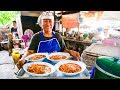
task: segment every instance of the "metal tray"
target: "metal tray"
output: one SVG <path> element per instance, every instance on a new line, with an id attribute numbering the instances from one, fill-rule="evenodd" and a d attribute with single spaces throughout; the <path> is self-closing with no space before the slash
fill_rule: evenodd
<path id="1" fill-rule="evenodd" d="M 83 73 L 73 76 L 65 76 L 62 74 L 56 71 L 52 74 L 48 76 L 44 77 L 38 77 L 32 76 L 26 73 L 22 67 L 16 74 L 16 77 L 20 79 L 90 79 L 90 74 L 88 70 L 86 69 L 87 70 L 83 71 Z M 51 65 L 55 65 L 55 63 L 52 63 L 54 62 L 47 60 L 49 59 L 44 59 L 43 62 L 47 62 L 53 64 Z M 76 60 L 74 58 L 70 56 L 68 59 L 69 60 Z M 27 63 L 29 63 L 28 61 Z"/>
<path id="2" fill-rule="evenodd" d="M 56 71 L 52 74 L 48 76 L 42 77 L 38 77 L 32 76 L 26 73 L 22 67 L 18 72 L 16 76 L 18 77 L 16 78 L 23 79 L 90 79 L 90 75 L 87 69 L 82 73 L 74 76 L 66 76 Z"/>

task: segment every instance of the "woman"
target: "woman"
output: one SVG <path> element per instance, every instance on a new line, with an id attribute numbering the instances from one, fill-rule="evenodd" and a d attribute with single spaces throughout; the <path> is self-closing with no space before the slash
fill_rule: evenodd
<path id="1" fill-rule="evenodd" d="M 32 38 L 29 46 L 27 51 L 23 56 L 19 61 L 18 60 L 17 66 L 19 70 L 23 65 L 25 62 L 24 58 L 29 55 L 34 53 L 47 52 L 49 53 L 54 52 L 67 52 L 69 53 L 78 60 L 80 59 L 80 54 L 78 52 L 71 50 L 69 50 L 67 49 L 65 44 L 64 41 L 59 33 L 52 31 L 54 24 L 54 17 L 52 13 L 50 12 L 44 12 L 39 16 L 38 21 L 39 24 L 43 30 L 35 34 L 34 34 Z"/>

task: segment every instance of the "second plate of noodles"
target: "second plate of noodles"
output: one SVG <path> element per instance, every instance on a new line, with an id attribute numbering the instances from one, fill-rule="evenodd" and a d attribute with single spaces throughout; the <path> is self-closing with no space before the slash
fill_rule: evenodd
<path id="1" fill-rule="evenodd" d="M 55 52 L 50 54 L 49 54 L 47 58 L 48 59 L 53 62 L 56 63 L 60 61 L 67 60 L 70 56 L 70 54 L 65 52 Z"/>
<path id="2" fill-rule="evenodd" d="M 72 76 L 82 73 L 86 68 L 86 67 L 85 63 L 84 63 L 80 61 L 64 60 L 66 61 L 61 61 L 56 64 L 55 67 L 57 71 L 63 74 L 68 76 Z"/>

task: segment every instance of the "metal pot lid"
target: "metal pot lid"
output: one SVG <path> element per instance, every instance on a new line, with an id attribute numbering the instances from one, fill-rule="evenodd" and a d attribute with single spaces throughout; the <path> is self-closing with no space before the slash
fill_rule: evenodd
<path id="1" fill-rule="evenodd" d="M 97 58 L 96 62 L 97 66 L 98 66 L 105 71 L 111 74 L 118 76 L 120 76 L 120 58 L 112 57 L 105 56 L 101 56 Z"/>

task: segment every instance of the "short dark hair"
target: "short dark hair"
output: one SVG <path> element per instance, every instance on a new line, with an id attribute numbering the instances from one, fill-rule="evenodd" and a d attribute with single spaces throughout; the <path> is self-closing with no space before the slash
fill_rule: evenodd
<path id="1" fill-rule="evenodd" d="M 12 21 L 15 23 L 16 23 L 16 21 Z"/>

